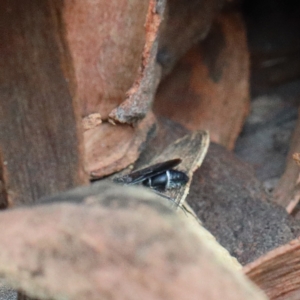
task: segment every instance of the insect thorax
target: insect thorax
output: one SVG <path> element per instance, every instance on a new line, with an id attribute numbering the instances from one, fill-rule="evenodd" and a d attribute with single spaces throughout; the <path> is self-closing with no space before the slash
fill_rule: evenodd
<path id="1" fill-rule="evenodd" d="M 144 181 L 143 180 L 143 185 L 156 189 L 163 190 L 172 189 L 180 187 L 186 184 L 188 180 L 188 176 L 184 173 L 183 172 L 171 169 L 158 175 L 148 178 Z"/>

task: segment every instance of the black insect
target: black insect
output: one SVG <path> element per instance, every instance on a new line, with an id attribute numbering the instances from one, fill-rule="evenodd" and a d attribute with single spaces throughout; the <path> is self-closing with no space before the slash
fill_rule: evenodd
<path id="1" fill-rule="evenodd" d="M 183 186 L 188 182 L 189 178 L 185 173 L 174 169 L 173 168 L 180 164 L 182 160 L 178 158 L 159 163 L 140 170 L 135 171 L 127 175 L 115 179 L 115 182 L 124 184 L 128 185 L 143 184 L 143 185 L 159 191 L 163 191 L 176 188 Z"/>

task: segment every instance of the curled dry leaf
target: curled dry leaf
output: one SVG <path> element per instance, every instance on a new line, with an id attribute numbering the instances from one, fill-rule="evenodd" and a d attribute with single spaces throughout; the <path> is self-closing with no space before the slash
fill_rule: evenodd
<path id="1" fill-rule="evenodd" d="M 241 161 L 232 153 L 220 146 L 212 143 L 210 146 L 208 153 L 199 171 L 195 172 L 193 181 L 187 201 L 202 221 L 205 227 L 217 238 L 218 242 L 230 252 L 243 265 L 252 261 L 271 250 L 292 240 L 299 234 L 299 223 L 289 216 L 283 208 L 272 201 L 272 197 L 266 193 L 261 184 L 256 178 L 252 168 L 247 164 Z"/>
<path id="2" fill-rule="evenodd" d="M 7 230 L 0 232 L 0 271 L 6 280 L 32 297 L 45 299 L 100 299 L 104 298 L 117 299 L 226 299 L 230 300 L 249 299 L 266 299 L 264 295 L 250 282 L 243 275 L 215 257 L 213 251 L 205 246 L 205 241 L 191 229 L 189 224 L 184 217 L 179 218 L 161 199 L 144 189 L 121 187 L 101 182 L 85 188 L 81 188 L 44 200 L 42 205 L 19 208 L 1 213 L 0 226 L 6 226 Z"/>
<path id="3" fill-rule="evenodd" d="M 81 129 L 81 120 L 76 95 L 73 65 L 65 33 L 65 24 L 63 14 L 65 7 L 69 4 L 73 5 L 75 1 L 46 1 L 31 2 L 1 1 L 0 8 L 1 29 L 0 34 L 1 45 L 0 50 L 1 63 L 0 74 L 0 107 L 0 170 L 1 189 L 0 204 L 1 208 L 32 202 L 45 195 L 68 189 L 80 184 L 88 183 L 88 177 L 84 170 L 83 147 Z"/>

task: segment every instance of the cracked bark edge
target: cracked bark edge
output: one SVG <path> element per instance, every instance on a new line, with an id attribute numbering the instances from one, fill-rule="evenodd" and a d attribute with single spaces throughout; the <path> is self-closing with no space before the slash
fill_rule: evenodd
<path id="1" fill-rule="evenodd" d="M 154 98 L 155 93 L 159 80 L 159 69 L 156 65 L 156 57 L 158 46 L 158 32 L 162 19 L 165 5 L 165 1 L 150 0 L 145 28 L 147 37 L 143 52 L 141 64 L 137 78 L 130 89 L 127 92 L 127 98 L 116 108 L 111 111 L 109 115 L 109 118 L 112 122 L 121 123 L 133 124 L 142 119 L 143 119 L 150 108 Z"/>

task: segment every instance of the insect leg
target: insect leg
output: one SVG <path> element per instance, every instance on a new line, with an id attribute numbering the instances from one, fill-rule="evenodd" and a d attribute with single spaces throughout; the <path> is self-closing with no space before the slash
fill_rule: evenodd
<path id="1" fill-rule="evenodd" d="M 183 203 L 183 205 L 179 205 L 170 197 L 154 189 L 151 189 L 153 192 L 162 197 L 172 202 L 175 206 L 180 208 L 185 214 L 188 218 L 188 214 L 195 218 L 198 223 L 202 226 L 202 224 L 200 220 L 199 220 L 195 214 L 196 213 L 191 212 Z"/>
<path id="2" fill-rule="evenodd" d="M 178 207 L 179 206 L 175 201 L 175 200 L 168 196 L 160 192 L 153 188 L 151 188 L 151 192 L 152 191 L 158 195 L 170 201 Z"/>
<path id="3" fill-rule="evenodd" d="M 182 207 L 183 206 L 180 206 L 170 197 L 154 189 L 151 189 L 153 192 L 162 197 L 170 201 L 177 207 L 179 207 L 185 214 L 189 211 L 187 209 Z"/>

